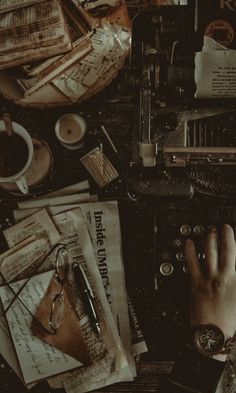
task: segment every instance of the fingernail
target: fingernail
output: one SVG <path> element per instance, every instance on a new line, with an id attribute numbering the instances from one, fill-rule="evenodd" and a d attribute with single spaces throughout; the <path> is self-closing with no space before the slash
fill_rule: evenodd
<path id="1" fill-rule="evenodd" d="M 193 243 L 191 239 L 188 238 L 185 243 L 186 247 L 187 246 L 193 245 L 191 244 Z"/>
<path id="2" fill-rule="evenodd" d="M 216 233 L 217 231 L 215 227 L 213 226 L 209 228 L 209 232 L 212 233 Z"/>

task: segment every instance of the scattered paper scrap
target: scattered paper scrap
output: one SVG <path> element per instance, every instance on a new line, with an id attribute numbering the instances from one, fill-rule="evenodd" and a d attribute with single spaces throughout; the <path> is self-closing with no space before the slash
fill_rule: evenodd
<path id="1" fill-rule="evenodd" d="M 65 70 L 65 72 L 51 82 L 54 85 L 73 102 L 77 101 L 94 89 L 95 86 L 99 79 L 103 78 L 112 67 L 118 72 L 118 71 L 129 52 L 131 41 L 130 31 L 121 27 L 117 24 L 103 23 L 99 26 L 91 37 L 92 50 L 80 61 Z"/>

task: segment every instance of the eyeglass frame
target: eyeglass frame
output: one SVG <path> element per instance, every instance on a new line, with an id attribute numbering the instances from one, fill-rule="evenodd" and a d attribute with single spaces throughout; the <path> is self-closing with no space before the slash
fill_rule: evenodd
<path id="1" fill-rule="evenodd" d="M 21 304 L 22 304 L 32 317 L 35 322 L 37 322 L 44 331 L 49 334 L 56 334 L 57 331 L 60 325 L 56 328 L 54 328 L 52 322 L 53 308 L 55 305 L 56 298 L 63 296 L 63 300 L 64 302 L 64 297 L 63 293 L 68 269 L 68 260 L 65 263 L 64 277 L 61 280 L 59 273 L 59 268 L 57 264 L 58 260 L 58 256 L 61 250 L 66 251 L 66 257 L 68 258 L 68 251 L 65 244 L 61 243 L 56 243 L 46 254 L 43 258 L 39 265 L 38 264 L 31 274 L 31 276 L 27 278 L 23 285 L 19 289 L 16 293 L 14 290 L 5 278 L 0 270 L 0 274 L 6 286 L 10 289 L 14 296 L 13 298 L 4 311 L 4 315 L 6 315 L 8 311 L 11 307 L 15 300 L 19 300 Z M 30 280 L 37 272 L 38 270 L 43 264 L 47 259 L 57 248 L 55 259 L 55 275 L 56 279 L 60 285 L 60 291 L 53 297 L 49 317 L 49 325 L 51 328 L 51 330 L 47 329 L 40 320 L 38 320 L 32 312 L 28 308 L 19 296 Z"/>

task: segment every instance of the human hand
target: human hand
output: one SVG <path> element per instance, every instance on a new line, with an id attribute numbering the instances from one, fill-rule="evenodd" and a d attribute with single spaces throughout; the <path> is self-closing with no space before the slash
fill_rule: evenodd
<path id="1" fill-rule="evenodd" d="M 190 317 L 192 325 L 209 324 L 217 325 L 223 332 L 227 336 L 233 336 L 236 328 L 236 272 L 235 268 L 236 248 L 233 228 L 229 225 L 224 225 L 221 234 L 221 245 L 219 254 L 218 247 L 217 232 L 215 228 L 210 229 L 206 238 L 204 266 L 201 266 L 197 258 L 194 244 L 192 240 L 187 240 L 185 247 L 185 253 L 187 262 L 189 269 L 191 281 L 191 290 Z"/>

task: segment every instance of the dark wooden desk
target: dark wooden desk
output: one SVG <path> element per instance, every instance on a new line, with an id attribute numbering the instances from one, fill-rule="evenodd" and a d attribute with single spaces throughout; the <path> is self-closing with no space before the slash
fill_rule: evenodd
<path id="1" fill-rule="evenodd" d="M 138 376 L 134 383 L 123 383 L 104 389 L 108 392 L 130 391 L 145 392 L 157 391 L 158 382 L 158 373 L 170 370 L 170 362 L 165 363 L 157 361 L 155 344 L 159 339 L 156 334 L 155 309 L 155 302 L 156 294 L 153 288 L 153 247 L 152 242 L 153 222 L 151 209 L 147 209 L 147 215 L 141 206 L 142 215 L 145 219 L 140 226 L 135 203 L 127 198 L 128 164 L 131 148 L 130 141 L 132 129 L 132 116 L 133 106 L 132 97 L 122 94 L 116 95 L 117 101 L 113 101 L 114 93 L 117 88 L 117 82 L 96 97 L 79 106 L 44 110 L 18 107 L 2 99 L 2 103 L 7 107 L 15 121 L 23 125 L 31 134 L 46 141 L 52 150 L 53 158 L 53 166 L 51 175 L 40 185 L 30 190 L 30 195 L 36 195 L 89 178 L 91 182 L 92 190 L 98 193 L 101 199 L 118 199 L 120 204 L 121 220 L 123 230 L 124 252 L 125 256 L 124 260 L 128 289 L 135 306 L 150 352 L 141 357 L 141 359 L 137 364 Z M 112 184 L 101 191 L 89 177 L 79 160 L 84 153 L 101 141 L 104 143 L 104 151 L 116 166 L 120 174 L 120 178 Z M 54 126 L 59 116 L 66 112 L 79 112 L 86 118 L 89 134 L 83 150 L 70 151 L 61 146 L 56 139 L 54 133 Z M 3 359 L 1 358 L 0 376 L 1 384 L 0 393 L 9 393 L 15 391 L 19 393 L 26 393 L 27 391 Z M 17 200 L 26 198 L 24 196 L 8 194 L 5 190 L 0 192 L 0 216 L 2 220 L 6 217 L 11 217 L 11 211 Z M 100 130 L 101 125 L 105 126 L 118 149 L 117 158 L 112 152 L 109 144 Z M 52 391 L 44 381 L 31 390 L 35 393 L 48 393 Z M 140 240 L 144 241 L 145 247 L 140 247 Z M 1 247 L 5 246 L 2 238 Z"/>
<path id="2" fill-rule="evenodd" d="M 129 187 L 129 160 L 131 156 L 132 136 L 135 131 L 138 110 L 137 105 L 138 97 L 134 98 L 134 90 L 138 92 L 141 60 L 139 56 L 139 45 L 136 49 L 138 53 L 134 57 L 134 74 L 128 91 L 124 87 L 124 82 L 129 75 L 122 71 L 113 83 L 96 96 L 79 105 L 47 109 L 35 109 L 16 106 L 4 99 L 0 99 L 0 105 L 6 106 L 11 114 L 13 119 L 24 126 L 32 135 L 46 141 L 50 147 L 53 155 L 53 166 L 51 174 L 38 186 L 30 190 L 30 196 L 42 194 L 89 178 L 93 192 L 98 194 L 100 199 L 104 200 L 115 199 L 119 200 L 124 258 L 124 264 L 127 288 L 134 305 L 149 351 L 141 356 L 137 364 L 137 377 L 134 382 L 120 383 L 100 390 L 111 393 L 120 392 L 138 393 L 158 392 L 159 376 L 170 371 L 175 354 L 181 349 L 180 340 L 184 320 L 188 321 L 186 298 L 179 297 L 178 301 L 182 298 L 181 311 L 178 307 L 172 285 L 179 286 L 179 293 L 183 288 L 182 281 L 178 282 L 170 281 L 164 292 L 165 296 L 154 288 L 154 276 L 157 262 L 156 245 L 157 240 L 156 225 L 156 210 L 161 208 L 161 204 L 153 204 L 136 201 L 129 197 L 127 191 Z M 86 120 L 88 127 L 88 136 L 83 149 L 74 151 L 67 150 L 61 146 L 55 138 L 54 127 L 57 119 L 65 112 L 73 112 L 80 113 Z M 120 174 L 119 179 L 101 191 L 84 169 L 80 162 L 80 157 L 101 142 L 104 146 L 104 152 L 110 159 Z M 0 393 L 7 393 L 17 392 L 22 393 L 28 392 L 1 357 L 0 366 Z M 12 220 L 12 211 L 17 200 L 26 198 L 21 195 L 13 195 L 0 190 L 0 224 L 6 218 Z M 228 208 L 228 200 L 216 198 L 216 207 L 210 199 L 207 214 L 215 207 L 209 224 L 215 223 L 215 217 L 219 215 L 218 204 L 225 204 Z M 101 125 L 105 126 L 118 150 L 118 156 L 115 155 L 101 131 Z M 54 391 L 43 381 L 32 389 L 32 393 L 51 393 Z M 236 221 L 235 207 L 232 215 L 230 210 L 222 212 L 220 218 L 229 222 Z M 168 234 L 169 212 L 162 212 L 162 225 Z M 186 219 L 181 209 L 188 205 L 184 198 L 180 205 L 179 215 Z M 226 178 L 226 185 L 231 185 L 232 178 L 230 172 Z M 185 35 L 186 25 L 181 18 L 175 18 L 184 28 Z M 0 247 L 6 247 L 0 232 Z M 193 207 L 196 215 L 200 212 L 198 205 Z M 186 109 L 189 95 L 185 101 L 182 109 Z M 158 18 L 154 18 L 153 22 L 155 31 Z M 145 32 L 149 33 L 148 25 L 144 23 Z M 176 43 L 176 29 L 174 29 L 174 39 Z M 236 184 L 233 189 L 236 196 Z M 136 33 L 139 37 L 139 26 Z M 167 34 L 170 26 L 167 24 Z M 173 88 L 168 95 L 173 94 Z M 221 177 L 217 184 L 221 184 Z M 185 276 L 185 283 L 189 278 Z M 60 389 L 58 393 L 65 392 Z M 175 108 L 176 113 L 180 108 Z M 157 120 L 162 121 L 161 117 Z M 204 200 L 203 196 L 200 203 Z"/>

